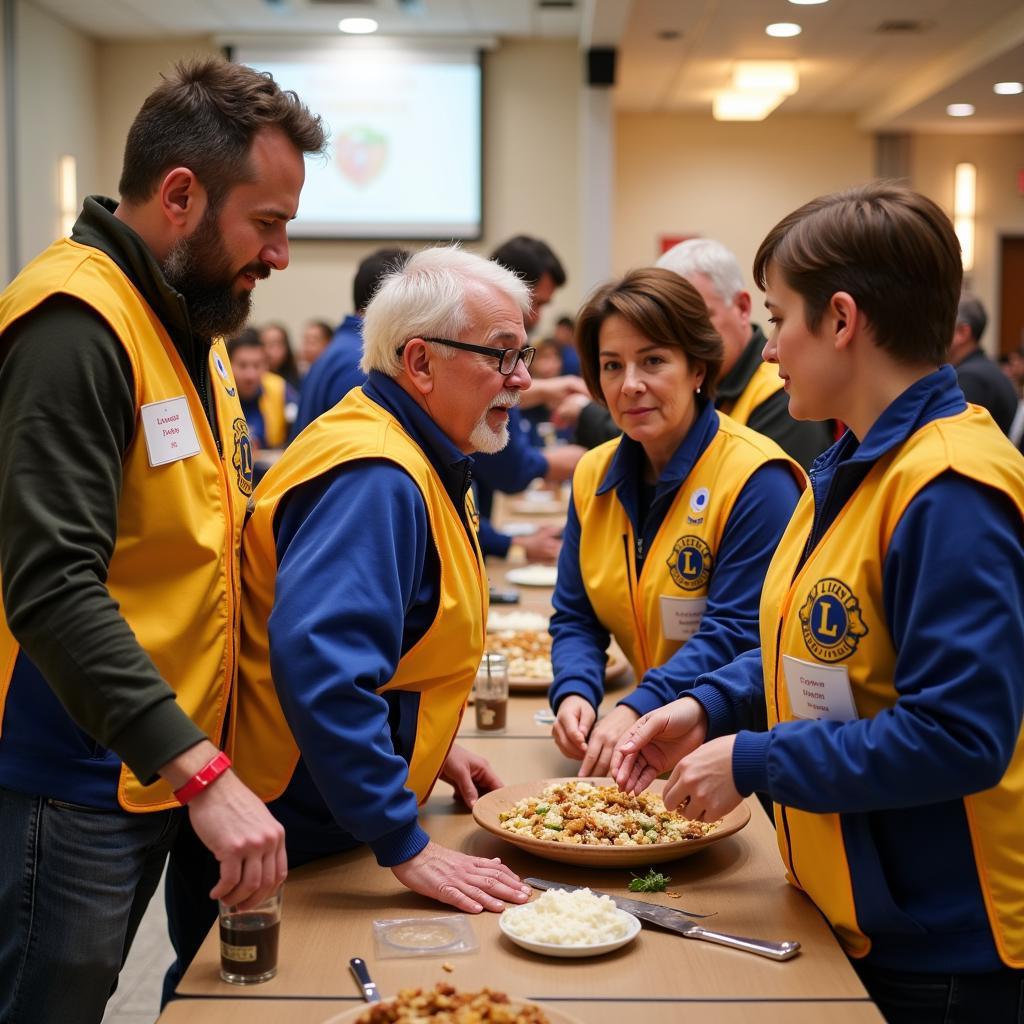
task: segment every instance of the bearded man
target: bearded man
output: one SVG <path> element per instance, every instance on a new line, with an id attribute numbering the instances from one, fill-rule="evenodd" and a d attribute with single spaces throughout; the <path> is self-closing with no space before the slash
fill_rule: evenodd
<path id="1" fill-rule="evenodd" d="M 0 298 L 0 572 L 3 587 L 0 650 L 0 1020 L 98 1023 L 187 805 L 193 832 L 219 863 L 211 896 L 242 905 L 276 890 L 287 871 L 282 828 L 235 775 L 220 747 L 234 673 L 240 532 L 252 481 L 251 450 L 223 343 L 210 339 L 236 331 L 246 319 L 255 282 L 289 263 L 285 224 L 295 214 L 304 177 L 304 153 L 323 150 L 323 127 L 292 93 L 283 93 L 270 76 L 217 58 L 176 67 L 145 102 L 128 133 L 119 202 L 90 196 L 73 230 L 26 266 Z"/>

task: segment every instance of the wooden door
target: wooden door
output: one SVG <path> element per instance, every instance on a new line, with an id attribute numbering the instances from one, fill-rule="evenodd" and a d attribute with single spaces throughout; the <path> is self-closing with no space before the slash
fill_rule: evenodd
<path id="1" fill-rule="evenodd" d="M 1003 236 L 1000 241 L 1001 245 L 1000 262 L 1001 267 L 1000 288 L 1000 326 L 999 355 L 1024 347 L 1024 236 Z"/>

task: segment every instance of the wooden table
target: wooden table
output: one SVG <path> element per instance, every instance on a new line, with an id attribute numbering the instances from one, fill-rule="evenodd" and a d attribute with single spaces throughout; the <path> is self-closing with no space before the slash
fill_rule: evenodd
<path id="1" fill-rule="evenodd" d="M 672 877 L 671 888 L 683 894 L 677 902 L 657 893 L 642 898 L 702 913 L 715 913 L 714 926 L 724 931 L 778 940 L 799 939 L 803 950 L 795 960 L 779 963 L 646 927 L 631 945 L 594 959 L 556 960 L 523 951 L 499 933 L 497 916 L 485 913 L 469 919 L 479 947 L 474 953 L 440 958 L 377 959 L 371 925 L 376 918 L 425 917 L 454 912 L 404 889 L 364 848 L 294 870 L 286 883 L 278 977 L 247 989 L 220 982 L 218 937 L 214 928 L 178 989 L 183 999 L 168 1008 L 160 1024 L 260 1024 L 272 1021 L 318 1024 L 359 1004 L 348 966 L 350 956 L 363 956 L 385 997 L 404 987 L 449 983 L 464 988 L 489 987 L 550 1004 L 586 1023 L 621 1024 L 624 1014 L 642 1015 L 644 1024 L 669 1024 L 694 1011 L 723 1024 L 740 1021 L 848 1024 L 882 1020 L 814 905 L 786 883 L 773 829 L 756 800 L 750 798 L 751 821 L 744 830 L 695 855 L 660 867 Z M 538 859 L 477 828 L 470 814 L 453 801 L 450 787 L 441 783 L 423 809 L 423 826 L 439 843 L 481 856 L 498 856 L 522 877 L 530 875 L 626 895 L 629 871 L 580 868 Z M 536 721 L 535 714 L 547 707 L 545 694 L 512 695 L 505 734 L 477 733 L 470 708 L 460 731 L 459 742 L 488 758 L 505 783 L 575 775 L 579 763 L 566 760 L 552 744 L 550 724 Z M 550 613 L 550 591 L 523 588 L 522 609 Z M 622 689 L 608 693 L 607 707 L 621 697 Z M 504 586 L 502 569 L 493 572 L 494 585 Z"/>

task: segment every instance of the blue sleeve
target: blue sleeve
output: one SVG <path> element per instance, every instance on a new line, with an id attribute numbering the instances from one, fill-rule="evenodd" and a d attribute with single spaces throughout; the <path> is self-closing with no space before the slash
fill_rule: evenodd
<path id="1" fill-rule="evenodd" d="M 553 601 L 555 611 L 550 624 L 554 680 L 549 690 L 549 703 L 556 712 L 561 701 L 573 694 L 582 696 L 597 709 L 603 699 L 606 656 L 610 635 L 597 618 L 585 589 L 579 562 L 580 526 L 574 502 L 570 496 L 567 519 L 564 529 L 557 570 L 557 578 Z"/>
<path id="2" fill-rule="evenodd" d="M 897 652 L 894 685 L 899 697 L 894 706 L 873 717 L 844 723 L 809 721 L 782 723 L 765 734 L 739 733 L 734 750 L 733 771 L 740 792 L 765 791 L 776 801 L 811 812 L 857 812 L 923 805 L 956 799 L 995 786 L 1003 776 L 1016 746 L 1024 708 L 1024 553 L 1020 515 L 1000 493 L 949 472 L 922 489 L 908 507 L 894 533 L 882 569 L 886 621 Z"/>
<path id="3" fill-rule="evenodd" d="M 698 630 L 667 662 L 647 672 L 636 690 L 620 702 L 643 715 L 676 699 L 690 689 L 697 678 L 731 663 L 743 652 L 759 646 L 759 606 L 763 581 L 772 557 L 799 498 L 800 489 L 791 469 L 784 463 L 768 463 L 757 470 L 744 485 L 730 513 L 709 583 L 707 606 Z"/>
<path id="4" fill-rule="evenodd" d="M 481 515 L 477 523 L 479 544 L 484 555 L 505 558 L 512 543 L 512 537 L 497 530 L 487 516 Z"/>
<path id="5" fill-rule="evenodd" d="M 525 489 L 532 480 L 545 477 L 548 470 L 548 463 L 541 450 L 532 446 L 521 426 L 521 411 L 517 408 L 509 409 L 509 443 L 502 451 L 492 454 L 474 454 L 473 473 L 494 489 L 507 493 L 517 493 Z"/>
<path id="6" fill-rule="evenodd" d="M 279 515 L 276 536 L 278 567 L 274 604 L 268 623 L 272 675 L 287 719 L 313 779 L 338 824 L 357 839 L 370 844 L 380 864 L 389 866 L 410 859 L 426 845 L 427 837 L 419 825 L 416 797 L 405 785 L 409 765 L 394 751 L 388 717 L 388 703 L 374 691 L 392 678 L 401 657 L 407 611 L 419 592 L 430 532 L 423 498 L 412 479 L 400 468 L 384 462 L 358 462 L 295 490 Z"/>
<path id="7" fill-rule="evenodd" d="M 294 431 L 295 436 L 318 417 L 338 403 L 352 388 L 360 386 L 366 382 L 366 377 L 358 363 L 358 356 L 350 357 L 347 352 L 339 351 L 335 352 L 329 347 L 322 357 L 313 364 L 300 392 Z"/>
<path id="8" fill-rule="evenodd" d="M 708 718 L 707 739 L 734 734 L 745 728 L 763 727 L 760 720 L 765 701 L 761 647 L 757 647 L 740 654 L 732 663 L 698 678 L 692 688 L 678 695 L 693 697 L 702 705 Z"/>

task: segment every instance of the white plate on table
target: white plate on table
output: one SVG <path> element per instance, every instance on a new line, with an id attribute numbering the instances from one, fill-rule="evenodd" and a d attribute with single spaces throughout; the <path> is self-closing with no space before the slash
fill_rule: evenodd
<path id="1" fill-rule="evenodd" d="M 521 586 L 554 587 L 557 579 L 557 567 L 552 565 L 532 564 L 510 569 L 505 573 L 505 580 L 510 584 Z"/>
<path id="2" fill-rule="evenodd" d="M 633 941 L 641 930 L 641 921 L 633 915 L 616 908 L 615 912 L 627 926 L 626 932 L 618 938 L 595 943 L 571 945 L 542 942 L 527 939 L 514 934 L 506 926 L 506 915 L 519 913 L 520 908 L 514 907 L 505 910 L 499 917 L 499 928 L 508 939 L 517 945 L 532 952 L 560 958 L 580 958 L 600 955 L 622 947 Z M 526 903 L 523 908 L 530 906 Z"/>
<path id="3" fill-rule="evenodd" d="M 537 532 L 538 527 L 536 523 L 522 522 L 510 522 L 502 524 L 499 528 L 499 531 L 511 537 L 518 537 L 531 535 Z"/>

